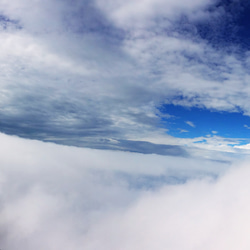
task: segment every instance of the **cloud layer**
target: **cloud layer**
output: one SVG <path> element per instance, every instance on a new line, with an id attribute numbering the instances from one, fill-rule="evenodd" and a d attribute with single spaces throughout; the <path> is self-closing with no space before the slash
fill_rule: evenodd
<path id="1" fill-rule="evenodd" d="M 1 195 L 0 218 L 0 237 L 1 249 L 13 249 L 17 248 L 22 250 L 45 249 L 53 250 L 62 248 L 75 249 L 137 249 L 209 249 L 234 249 L 238 245 L 242 249 L 247 249 L 250 243 L 248 239 L 249 183 L 249 166 L 244 163 L 244 167 L 238 167 L 243 163 L 237 163 L 236 167 L 229 169 L 230 165 L 222 162 L 216 162 L 167 156 L 147 155 L 124 152 L 95 150 L 62 146 L 17 138 L 1 134 L 0 166 L 0 191 Z"/>
<path id="2" fill-rule="evenodd" d="M 249 222 L 250 222 L 248 214 L 249 208 L 249 166 L 245 166 L 230 173 L 216 182 L 211 182 L 203 180 L 178 186 L 166 187 L 158 192 L 154 192 L 143 196 L 138 202 L 127 210 L 103 221 L 95 228 L 90 233 L 89 240 L 86 245 L 87 249 L 97 249 L 105 245 L 104 249 L 155 249 L 159 250 L 168 249 L 233 249 L 237 248 L 244 249 L 248 249 L 250 244 L 248 238 Z"/>
<path id="3" fill-rule="evenodd" d="M 159 112 L 159 107 L 166 102 L 186 106 L 193 106 L 222 111 L 241 111 L 248 115 L 249 111 L 248 101 L 250 94 L 248 84 L 249 53 L 234 43 L 222 47 L 202 34 L 214 34 L 214 38 L 219 37 L 220 33 L 216 31 L 217 24 L 231 19 L 239 14 L 241 4 L 237 2 L 236 12 L 231 12 L 222 4 L 218 7 L 215 2 L 199 0 L 188 3 L 181 1 L 115 1 L 109 0 L 104 4 L 100 1 L 38 1 L 1 1 L 0 5 L 1 47 L 0 51 L 1 117 L 0 126 L 3 133 L 73 145 L 103 148 L 116 148 L 112 142 L 117 141 L 121 144 L 126 140 L 141 141 L 152 142 L 157 137 L 165 138 L 164 144 L 168 145 L 185 144 L 166 134 L 168 127 L 162 125 L 162 118 L 168 115 Z M 207 30 L 205 23 L 210 23 L 214 30 Z M 120 149 L 127 150 L 127 146 Z"/>

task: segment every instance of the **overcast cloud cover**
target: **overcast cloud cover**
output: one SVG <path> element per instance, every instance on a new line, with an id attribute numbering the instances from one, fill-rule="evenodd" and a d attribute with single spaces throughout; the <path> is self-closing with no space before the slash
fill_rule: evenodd
<path id="1" fill-rule="evenodd" d="M 174 136 L 171 132 L 171 122 L 180 118 L 171 114 L 170 107 L 185 107 L 189 110 L 197 109 L 215 114 L 238 114 L 245 118 L 250 116 L 249 32 L 247 15 L 250 8 L 248 1 L 195 0 L 191 1 L 171 0 L 60 0 L 0 0 L 0 188 L 0 250 L 45 250 L 70 249 L 103 250 L 228 249 L 250 249 L 249 232 L 250 191 L 249 182 L 249 137 L 223 136 L 220 131 L 210 128 L 210 132 L 192 136 L 184 136 L 189 130 L 198 131 L 201 127 L 197 120 L 187 117 L 183 121 L 184 127 L 176 128 L 182 136 Z M 242 130 L 248 131 L 250 125 L 244 120 Z M 234 118 L 220 126 L 234 124 Z"/>

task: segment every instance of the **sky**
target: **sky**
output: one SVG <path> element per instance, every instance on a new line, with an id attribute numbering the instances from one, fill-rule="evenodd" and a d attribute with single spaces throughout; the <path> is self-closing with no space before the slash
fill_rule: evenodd
<path id="1" fill-rule="evenodd" d="M 249 23 L 250 3 L 246 0 L 195 0 L 191 1 L 171 0 L 21 0 L 0 0 L 0 182 L 0 249 L 41 249 L 56 250 L 61 248 L 94 250 L 197 249 L 249 249 L 250 243 L 247 236 L 250 201 L 248 191 L 250 132 L 250 40 Z"/>
<path id="2" fill-rule="evenodd" d="M 249 121 L 249 52 L 248 17 L 250 7 L 248 1 L 216 1 L 196 0 L 191 3 L 181 1 L 161 0 L 119 1 L 121 0 L 93 1 L 82 0 L 66 1 L 10 1 L 0 0 L 1 57 L 0 62 L 1 72 L 0 131 L 6 134 L 72 146 L 129 151 L 143 153 L 157 153 L 161 146 L 184 151 L 188 148 L 207 149 L 215 149 L 224 147 L 226 151 L 236 151 L 243 146 L 248 148 Z M 140 144 L 146 145 L 151 149 L 144 150 Z"/>

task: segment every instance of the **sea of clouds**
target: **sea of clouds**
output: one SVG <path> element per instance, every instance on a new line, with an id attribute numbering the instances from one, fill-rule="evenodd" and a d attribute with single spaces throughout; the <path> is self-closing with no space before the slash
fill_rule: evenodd
<path id="1" fill-rule="evenodd" d="M 249 211 L 250 207 L 250 169 L 247 162 L 237 161 L 232 164 L 192 158 L 140 154 L 136 153 L 78 148 L 47 143 L 0 134 L 0 249 L 5 250 L 35 250 L 79 249 L 94 250 L 138 250 L 153 249 L 158 250 L 173 249 L 177 250 L 190 249 L 249 249 L 250 245 L 249 235 L 250 221 Z"/>

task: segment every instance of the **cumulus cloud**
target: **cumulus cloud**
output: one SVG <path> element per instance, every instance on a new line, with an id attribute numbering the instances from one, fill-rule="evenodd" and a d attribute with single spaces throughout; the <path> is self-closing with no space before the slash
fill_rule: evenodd
<path id="1" fill-rule="evenodd" d="M 53 250 L 62 248 L 77 249 L 152 249 L 225 249 L 233 249 L 240 244 L 240 249 L 247 249 L 250 243 L 248 239 L 249 183 L 249 168 L 246 163 L 244 167 L 238 167 L 239 163 L 232 168 L 229 163 L 168 156 L 146 155 L 126 152 L 106 151 L 63 146 L 31 140 L 27 140 L 0 134 L 1 140 L 0 163 L 0 245 L 1 249 L 49 249 Z"/>

